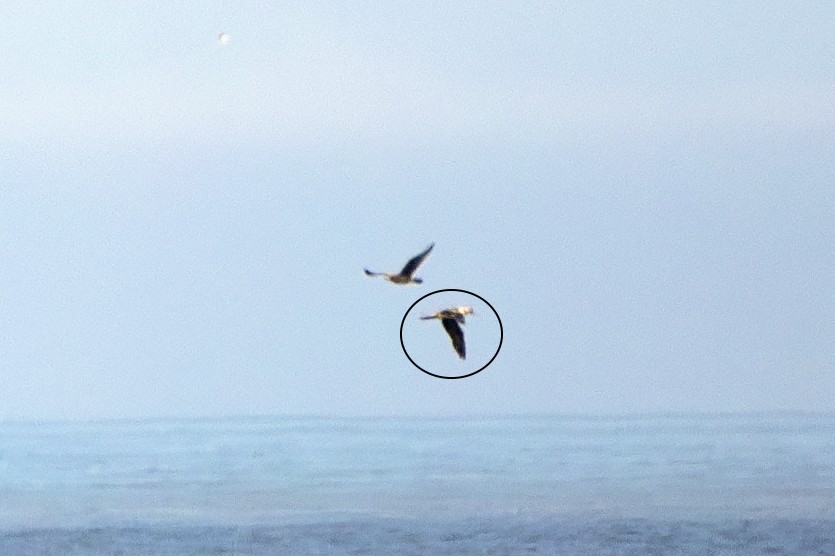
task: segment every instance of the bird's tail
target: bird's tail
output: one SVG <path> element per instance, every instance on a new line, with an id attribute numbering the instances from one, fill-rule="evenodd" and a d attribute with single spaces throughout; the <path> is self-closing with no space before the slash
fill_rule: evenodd
<path id="1" fill-rule="evenodd" d="M 422 284 L 423 282 L 424 281 L 420 278 L 414 278 L 413 277 L 412 282 L 418 284 Z"/>
<path id="2" fill-rule="evenodd" d="M 367 269 L 364 269 L 365 274 L 369 276 L 378 276 L 381 274 L 379 273 L 373 272 Z"/>
<path id="3" fill-rule="evenodd" d="M 430 320 L 436 318 L 436 316 L 432 315 L 434 316 L 421 316 L 420 319 L 423 320 Z"/>

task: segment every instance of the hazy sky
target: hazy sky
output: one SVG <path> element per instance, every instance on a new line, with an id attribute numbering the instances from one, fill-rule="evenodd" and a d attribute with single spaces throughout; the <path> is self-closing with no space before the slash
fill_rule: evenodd
<path id="1" fill-rule="evenodd" d="M 832 2 L 420 2 L 2 2 L 4 44 L 0 64 L 0 419 L 31 419 L 278 414 L 373 415 L 517 413 L 619 413 L 671 411 L 833 410 L 835 385 L 835 8 Z M 504 344 L 493 365 L 471 378 L 451 381 L 432 378 L 412 367 L 400 348 L 399 329 L 404 313 L 419 296 L 444 287 L 469 290 L 485 298 L 503 318 Z M 440 364 L 468 365 L 492 349 L 497 326 L 491 313 L 477 310 L 465 327 L 473 361 L 458 362 L 438 322 L 409 322 L 408 343 Z M 365 277 L 362 267 L 392 272 L 434 240 L 436 248 L 421 270 L 424 286 L 408 289 Z M 216 42 L 220 31 L 230 34 L 227 46 Z"/>

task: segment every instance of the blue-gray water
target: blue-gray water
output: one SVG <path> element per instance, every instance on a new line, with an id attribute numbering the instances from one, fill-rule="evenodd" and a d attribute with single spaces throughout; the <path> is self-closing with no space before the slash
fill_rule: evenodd
<path id="1" fill-rule="evenodd" d="M 835 415 L 766 414 L 754 415 L 622 417 L 615 418 L 537 417 L 444 419 L 363 419 L 275 418 L 131 421 L 84 423 L 0 423 L 0 554 L 485 554 L 552 553 L 835 554 Z"/>

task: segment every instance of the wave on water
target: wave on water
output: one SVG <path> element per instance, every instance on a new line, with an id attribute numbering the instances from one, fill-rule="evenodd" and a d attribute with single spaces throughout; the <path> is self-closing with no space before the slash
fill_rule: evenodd
<path id="1" fill-rule="evenodd" d="M 777 414 L 616 418 L 544 417 L 449 419 L 368 419 L 262 418 L 227 420 L 27 424 L 0 423 L 0 555 L 130 554 L 700 554 L 835 554 L 835 416 Z"/>
<path id="2" fill-rule="evenodd" d="M 0 553 L 24 556 L 124 554 L 140 555 L 181 554 L 238 554 L 257 555 L 280 554 L 462 554 L 616 554 L 620 555 L 671 554 L 723 554 L 746 555 L 777 554 L 807 555 L 835 554 L 835 521 L 791 520 L 667 521 L 643 519 L 589 519 L 546 517 L 516 517 L 506 519 L 465 519 L 441 522 L 381 518 L 263 526 L 139 526 L 29 530 L 0 534 Z"/>

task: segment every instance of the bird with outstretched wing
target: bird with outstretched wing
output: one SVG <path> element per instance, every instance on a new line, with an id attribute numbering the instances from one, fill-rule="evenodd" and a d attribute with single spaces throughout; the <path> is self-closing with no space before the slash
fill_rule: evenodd
<path id="1" fill-rule="evenodd" d="M 465 315 L 474 313 L 473 308 L 466 306 L 461 306 L 453 308 L 445 309 L 432 315 L 424 316 L 420 316 L 421 320 L 425 320 L 436 319 L 440 320 L 452 343 L 453 347 L 458 355 L 462 359 L 466 359 L 466 348 L 463 331 L 459 324 L 465 324 Z"/>
<path id="2" fill-rule="evenodd" d="M 400 285 L 415 285 L 420 284 L 424 281 L 420 278 L 413 277 L 414 274 L 423 263 L 434 247 L 434 242 L 428 248 L 408 261 L 399 273 L 384 273 L 374 272 L 364 268 L 365 274 L 369 276 L 377 276 L 382 277 L 392 283 Z"/>

